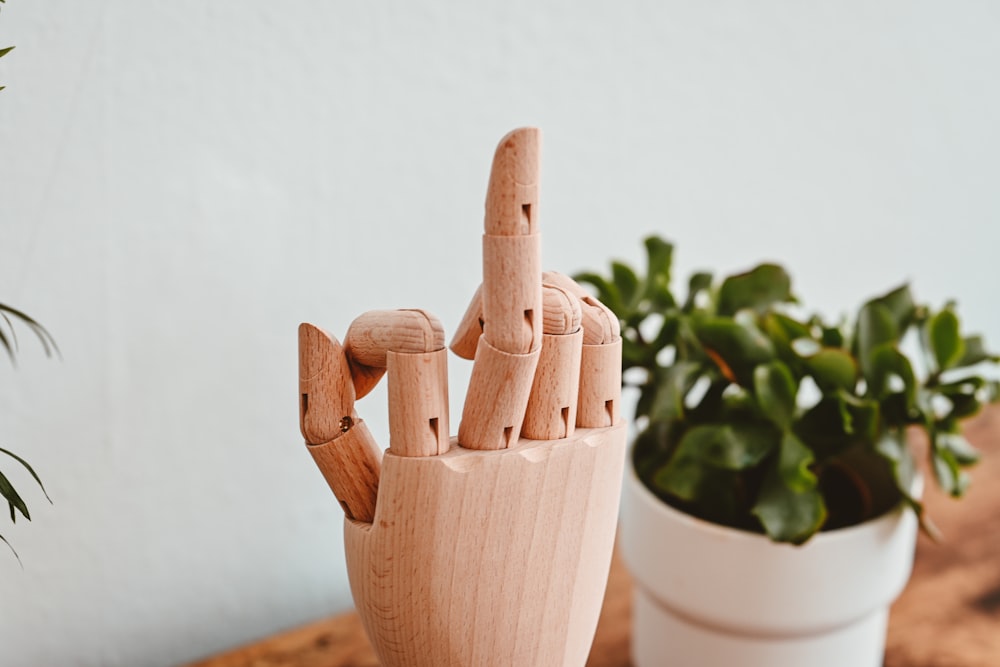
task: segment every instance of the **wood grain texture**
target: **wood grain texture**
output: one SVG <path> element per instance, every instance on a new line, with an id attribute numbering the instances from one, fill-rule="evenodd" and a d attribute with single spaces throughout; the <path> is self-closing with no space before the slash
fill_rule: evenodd
<path id="1" fill-rule="evenodd" d="M 361 618 L 383 665 L 390 667 L 553 666 L 584 665 L 598 618 L 612 552 L 625 447 L 625 425 L 621 422 L 609 429 L 579 430 L 573 439 L 522 442 L 497 452 L 469 451 L 454 444 L 448 454 L 420 459 L 385 455 L 378 505 L 373 524 L 345 521 L 345 548 L 351 587 Z"/>
<path id="2" fill-rule="evenodd" d="M 936 545 L 925 538 L 919 539 L 913 575 L 909 584 L 891 610 L 884 667 L 991 667 L 1000 663 L 1000 607 L 997 603 L 1000 580 L 1000 485 L 994 482 L 1000 478 L 1000 407 L 992 407 L 969 423 L 966 432 L 971 442 L 980 447 L 986 456 L 973 472 L 973 484 L 966 499 L 956 501 L 931 490 L 925 494 L 926 507 L 945 534 L 945 542 Z M 373 667 L 379 665 L 356 612 L 351 611 L 268 637 L 193 664 L 189 667 Z M 629 667 L 628 646 L 630 634 L 632 581 L 618 556 L 613 559 L 600 619 L 587 667 Z"/>
<path id="3" fill-rule="evenodd" d="M 582 306 L 580 300 L 560 286 L 545 283 L 543 274 L 542 288 L 543 334 L 558 335 L 573 334 L 582 327 Z"/>
<path id="4" fill-rule="evenodd" d="M 359 521 L 373 521 L 380 478 L 382 453 L 363 420 L 356 420 L 347 430 L 334 439 L 322 444 L 308 445 L 308 449 L 321 473 L 348 516 Z"/>
<path id="5" fill-rule="evenodd" d="M 596 345 L 612 343 L 620 338 L 620 322 L 613 312 L 570 277 L 557 272 L 545 272 L 542 279 L 544 284 L 556 286 L 575 296 L 579 301 L 581 308 L 582 327 L 584 328 L 584 345 Z"/>
<path id="6" fill-rule="evenodd" d="M 317 444 L 329 441 L 340 435 L 346 420 L 354 414 L 355 391 L 347 358 L 341 345 L 335 338 L 319 327 L 308 323 L 301 323 L 298 330 L 299 374 L 299 399 L 300 431 L 308 444 Z"/>
<path id="7" fill-rule="evenodd" d="M 535 234 L 537 230 L 541 141 L 541 131 L 537 128 L 525 127 L 513 130 L 501 139 L 496 148 L 492 164 L 485 206 L 485 234 L 499 236 L 518 236 Z"/>
<path id="8" fill-rule="evenodd" d="M 622 374 L 621 353 L 622 342 L 620 337 L 615 342 L 592 345 L 584 344 L 582 348 L 579 397 L 578 401 L 577 426 L 587 428 L 606 426 L 617 422 L 620 418 L 620 403 Z"/>
<path id="9" fill-rule="evenodd" d="M 505 448 L 517 442 L 522 426 L 541 347 L 530 354 L 511 354 L 494 348 L 484 336 L 480 337 L 458 431 L 458 442 L 467 449 L 492 450 Z"/>
<path id="10" fill-rule="evenodd" d="M 527 354 L 537 349 L 541 341 L 543 322 L 540 258 L 540 236 L 535 234 L 528 236 L 483 236 L 483 336 L 496 348 L 512 354 Z"/>
<path id="11" fill-rule="evenodd" d="M 473 361 L 480 336 L 482 335 L 484 326 L 482 298 L 482 284 L 475 291 L 470 303 L 456 329 L 450 345 L 451 351 L 461 358 Z"/>
<path id="12" fill-rule="evenodd" d="M 357 398 L 367 395 L 386 371 L 388 351 L 411 353 L 431 352 L 444 348 L 445 338 L 443 327 L 436 317 L 422 309 L 371 310 L 355 318 L 349 327 L 344 340 L 344 349 L 350 362 Z"/>
<path id="13" fill-rule="evenodd" d="M 539 440 L 565 438 L 573 435 L 576 425 L 581 366 L 583 331 L 579 327 L 575 333 L 558 335 L 550 334 L 543 335 L 541 351 L 528 402 L 521 434 L 527 438 Z"/>
<path id="14" fill-rule="evenodd" d="M 447 365 L 447 349 L 441 349 L 433 352 L 417 353 L 404 353 L 391 351 L 387 352 L 390 451 L 397 456 L 432 456 L 445 453 L 450 444 Z"/>
<path id="15" fill-rule="evenodd" d="M 566 334 L 575 332 L 581 325 L 582 314 L 580 300 L 561 287 L 554 285 L 546 284 L 543 272 L 542 291 L 542 334 Z M 482 297 L 482 285 L 476 291 L 456 330 L 450 345 L 450 350 L 463 359 L 473 360 L 479 337 L 483 334 L 484 320 Z"/>
<path id="16" fill-rule="evenodd" d="M 458 442 L 468 449 L 489 450 L 511 446 L 519 438 L 541 346 L 542 328 L 542 290 L 537 216 L 540 133 L 536 128 L 520 128 L 506 135 L 500 142 L 495 152 L 486 199 L 483 242 L 483 280 L 481 289 L 483 333 L 477 344 L 473 368 L 458 430 Z M 468 338 L 468 332 L 460 332 L 462 342 Z"/>

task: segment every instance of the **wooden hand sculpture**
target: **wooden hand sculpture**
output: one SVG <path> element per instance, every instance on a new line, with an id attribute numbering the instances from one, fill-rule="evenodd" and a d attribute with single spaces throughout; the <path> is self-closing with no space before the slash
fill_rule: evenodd
<path id="1" fill-rule="evenodd" d="M 541 272 L 537 223 L 539 130 L 525 127 L 504 136 L 495 154 L 487 197 L 483 257 L 483 282 L 452 340 L 452 351 L 475 362 L 456 439 L 449 436 L 445 335 L 436 318 L 421 310 L 376 311 L 363 314 L 351 324 L 343 344 L 312 324 L 300 325 L 300 422 L 308 447 L 347 515 L 344 526 L 347 567 L 355 604 L 381 663 L 388 667 L 583 666 L 590 650 L 610 566 L 625 449 L 625 426 L 620 418 L 621 342 L 617 317 L 565 275 Z M 354 409 L 354 403 L 388 373 L 390 447 L 383 456 Z"/>

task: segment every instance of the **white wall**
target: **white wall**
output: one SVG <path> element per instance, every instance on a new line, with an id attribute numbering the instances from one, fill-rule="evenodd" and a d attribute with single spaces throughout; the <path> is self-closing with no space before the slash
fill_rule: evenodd
<path id="1" fill-rule="evenodd" d="M 19 371 L 0 368 L 0 441 L 34 462 L 55 501 L 51 507 L 11 465 L 2 465 L 28 497 L 34 523 L 0 526 L 25 561 L 23 570 L 0 550 L 0 665 L 173 665 L 345 608 L 350 604 L 341 552 L 341 512 L 302 448 L 297 426 L 296 325 L 309 319 L 341 335 L 355 315 L 373 308 L 425 306 L 453 330 L 478 280 L 482 201 L 493 147 L 507 129 L 531 123 L 545 130 L 542 219 L 546 267 L 566 271 L 605 266 L 610 257 L 638 260 L 643 235 L 657 230 L 679 243 L 679 275 L 704 266 L 726 271 L 775 258 L 793 270 L 800 295 L 831 317 L 908 278 L 926 300 L 958 297 L 966 320 L 1000 346 L 996 256 L 1000 235 L 1000 10 L 991 2 L 752 2 L 487 3 L 326 2 L 9 0 L 0 14 L 0 45 L 17 44 L 0 68 L 0 292 L 0 300 L 25 308 L 49 327 L 62 347 L 62 362 L 46 362 L 25 333 Z M 381 439 L 387 434 L 384 391 L 358 406 Z M 453 358 L 453 412 L 457 413 L 468 366 Z"/>

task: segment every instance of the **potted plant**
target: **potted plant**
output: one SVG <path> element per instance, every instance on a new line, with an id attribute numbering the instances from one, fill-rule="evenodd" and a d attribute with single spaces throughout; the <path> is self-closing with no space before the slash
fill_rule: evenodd
<path id="1" fill-rule="evenodd" d="M 960 423 L 997 395 L 997 383 L 982 376 L 983 365 L 997 364 L 979 337 L 962 335 L 954 302 L 936 310 L 915 301 L 907 284 L 863 303 L 854 321 L 831 323 L 805 312 L 793 294 L 789 274 L 780 266 L 765 263 L 715 284 L 710 273 L 694 273 L 682 301 L 670 289 L 673 246 L 659 237 L 649 237 L 645 276 L 621 262 L 612 262 L 610 275 L 581 273 L 576 280 L 590 285 L 623 322 L 623 384 L 637 388 L 636 429 L 623 492 L 620 545 L 637 585 L 632 633 L 635 665 L 881 665 L 888 609 L 909 578 L 918 525 L 932 535 L 936 533 L 920 502 L 920 475 L 907 437 L 915 429 L 926 432 L 930 467 L 938 484 L 953 496 L 962 496 L 969 482 L 965 468 L 977 460 L 977 452 L 961 435 Z"/>

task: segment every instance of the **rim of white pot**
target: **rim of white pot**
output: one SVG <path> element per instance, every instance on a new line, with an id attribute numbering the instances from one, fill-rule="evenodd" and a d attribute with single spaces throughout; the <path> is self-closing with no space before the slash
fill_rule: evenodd
<path id="1" fill-rule="evenodd" d="M 637 477 L 630 446 L 623 489 L 620 544 L 623 556 L 640 590 L 672 613 L 733 632 L 762 635 L 810 634 L 848 623 L 891 603 L 901 591 L 910 575 L 917 528 L 915 513 L 901 506 L 864 523 L 820 533 L 801 546 L 773 542 L 765 535 L 716 524 L 691 516 L 663 502 Z M 917 480 L 914 491 L 919 495 L 921 480 Z"/>

